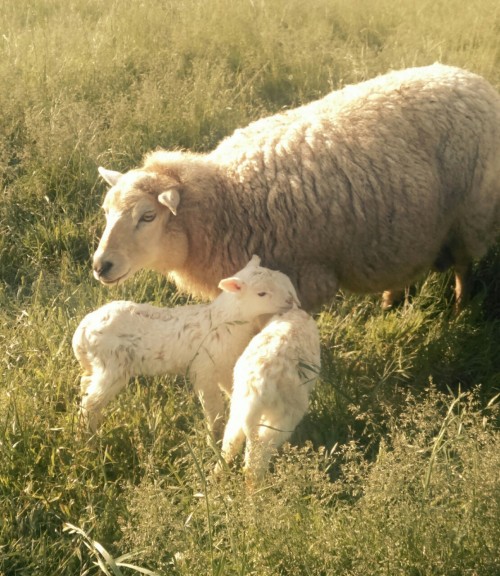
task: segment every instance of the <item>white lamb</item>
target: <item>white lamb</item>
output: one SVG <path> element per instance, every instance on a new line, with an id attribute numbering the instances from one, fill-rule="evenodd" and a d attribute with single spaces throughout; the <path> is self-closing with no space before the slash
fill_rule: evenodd
<path id="1" fill-rule="evenodd" d="M 230 406 L 230 416 L 223 436 L 222 455 L 226 462 L 231 463 L 246 437 L 245 466 L 247 477 L 250 483 L 262 476 L 267 469 L 272 452 L 288 439 L 308 409 L 309 397 L 320 371 L 320 342 L 318 328 L 313 318 L 297 306 L 282 314 L 274 316 L 263 329 L 251 341 L 235 365 L 233 389 Z M 218 474 L 221 468 L 220 463 L 215 470 Z"/>
<path id="2" fill-rule="evenodd" d="M 164 308 L 124 301 L 112 302 L 89 314 L 82 320 L 73 337 L 73 350 L 84 371 L 81 381 L 81 413 L 91 431 L 95 431 L 101 421 L 103 408 L 124 388 L 131 377 L 140 375 L 187 374 L 202 402 L 209 426 L 215 437 L 221 437 L 222 427 L 221 418 L 224 406 L 222 390 L 229 394 L 232 387 L 232 376 L 234 364 L 251 339 L 272 314 L 289 309 L 298 302 L 296 292 L 288 277 L 280 272 L 261 267 L 259 258 L 255 255 L 247 265 L 233 277 L 221 280 L 219 286 L 223 291 L 212 303 L 171 308 Z"/>

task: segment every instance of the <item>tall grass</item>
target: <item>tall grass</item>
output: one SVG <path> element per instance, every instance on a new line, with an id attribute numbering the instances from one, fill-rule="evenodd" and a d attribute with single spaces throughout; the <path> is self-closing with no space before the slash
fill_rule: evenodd
<path id="1" fill-rule="evenodd" d="M 186 301 L 166 279 L 147 272 L 109 293 L 91 278 L 90 259 L 102 226 L 99 206 L 104 190 L 95 166 L 128 169 L 155 146 L 208 150 L 236 127 L 277 110 L 307 102 L 331 90 L 397 68 L 440 61 L 480 72 L 500 89 L 500 7 L 495 0 L 398 2 L 391 0 L 247 0 L 171 1 L 165 0 L 4 0 L 0 14 L 0 328 L 0 575 L 148 574 L 369 575 L 496 575 L 500 564 L 500 470 L 497 396 L 500 391 L 500 296 L 498 247 L 477 267 L 473 302 L 461 316 L 452 317 L 450 277 L 434 275 L 422 280 L 405 306 L 384 315 L 377 298 L 341 294 L 316 317 L 321 330 L 323 370 L 308 413 L 262 487 L 250 498 L 237 469 L 214 483 L 210 477 L 218 450 L 206 443 L 202 412 L 183 378 L 137 379 L 109 409 L 102 430 L 92 439 L 81 434 L 77 416 L 79 371 L 70 349 L 72 332 L 85 313 L 115 297 L 166 304 Z"/>

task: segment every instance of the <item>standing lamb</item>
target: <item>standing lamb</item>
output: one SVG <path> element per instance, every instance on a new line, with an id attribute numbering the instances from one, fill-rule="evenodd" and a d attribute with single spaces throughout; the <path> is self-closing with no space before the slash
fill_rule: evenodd
<path id="1" fill-rule="evenodd" d="M 288 439 L 308 409 L 309 397 L 320 371 L 320 342 L 318 329 L 314 319 L 302 310 L 294 307 L 283 314 L 274 316 L 264 328 L 251 341 L 235 365 L 233 389 L 230 406 L 230 415 L 224 432 L 222 454 L 226 462 L 231 463 L 246 437 L 245 466 L 248 481 L 252 483 L 261 477 L 266 470 L 272 452 Z"/>
<path id="2" fill-rule="evenodd" d="M 210 428 L 216 437 L 221 436 L 222 428 L 221 418 L 224 406 L 221 389 L 230 394 L 232 387 L 232 375 L 234 364 L 249 342 L 270 315 L 286 310 L 298 303 L 297 295 L 289 279 L 283 274 L 259 266 L 259 258 L 254 256 L 245 268 L 232 277 L 220 281 L 219 286 L 223 291 L 212 303 L 171 308 L 160 308 L 149 305 L 123 301 L 112 302 L 89 314 L 83 319 L 73 336 L 73 350 L 84 371 L 81 381 L 82 396 L 81 411 L 91 430 L 95 431 L 101 420 L 101 411 L 126 385 L 131 377 L 141 375 L 187 374 L 200 397 Z"/>
<path id="3" fill-rule="evenodd" d="M 177 284 L 191 293 L 214 297 L 219 279 L 243 265 L 251 253 L 259 253 L 264 265 L 287 273 L 296 286 L 304 308 L 310 310 L 330 301 L 340 287 L 356 292 L 377 292 L 401 289 L 431 268 L 455 267 L 457 303 L 465 299 L 472 260 L 483 256 L 500 231 L 500 96 L 484 78 L 460 69 L 437 64 L 397 71 L 332 93 L 320 100 L 255 122 L 231 135 L 209 154 L 157 151 L 147 155 L 142 167 L 123 174 L 100 168 L 100 173 L 111 186 L 104 201 L 107 224 L 94 258 L 94 274 L 103 284 L 116 284 L 143 268 L 169 273 Z"/>

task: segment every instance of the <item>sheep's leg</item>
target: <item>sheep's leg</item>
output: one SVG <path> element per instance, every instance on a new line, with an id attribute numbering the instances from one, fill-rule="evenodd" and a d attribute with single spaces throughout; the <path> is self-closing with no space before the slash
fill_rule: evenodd
<path id="1" fill-rule="evenodd" d="M 94 406 L 92 390 L 95 390 L 95 386 L 93 383 L 93 378 L 91 374 L 86 374 L 81 377 L 80 384 L 80 389 L 81 397 L 79 409 L 80 419 L 83 426 L 85 428 L 92 432 L 95 432 L 99 425 L 102 418 L 101 411 L 98 406 Z"/>
<path id="2" fill-rule="evenodd" d="M 406 290 L 387 290 L 383 292 L 382 297 L 382 310 L 389 310 L 404 300 L 406 296 Z"/>
<path id="3" fill-rule="evenodd" d="M 298 274 L 288 270 L 286 266 L 281 266 L 277 261 L 276 268 L 287 273 L 296 287 L 302 307 L 306 310 L 319 310 L 323 302 L 330 302 L 338 290 L 339 286 L 337 276 L 331 268 L 325 266 L 312 264 L 305 264 L 301 266 Z"/>
<path id="4" fill-rule="evenodd" d="M 241 397 L 236 391 L 231 398 L 230 413 L 224 432 L 221 451 L 224 460 L 228 465 L 232 462 L 240 449 L 245 439 L 245 435 L 242 424 L 245 420 L 250 403 L 249 399 L 245 396 Z M 216 476 L 224 469 L 219 461 L 214 470 Z"/>
<path id="5" fill-rule="evenodd" d="M 463 309 L 469 299 L 472 280 L 472 267 L 470 263 L 457 265 L 455 267 L 455 312 L 458 313 Z"/>
<path id="6" fill-rule="evenodd" d="M 83 421 L 91 432 L 96 431 L 102 419 L 102 411 L 111 401 L 127 384 L 128 378 L 124 376 L 112 378 L 107 373 L 98 373 L 91 376 L 83 376 L 81 381 L 82 397 L 80 407 L 80 411 Z"/>
<path id="7" fill-rule="evenodd" d="M 237 418 L 234 410 L 230 416 L 227 424 L 224 433 L 221 451 L 224 460 L 228 465 L 233 461 L 241 446 L 244 440 L 245 436 L 238 417 Z M 214 474 L 217 476 L 222 471 L 223 467 L 220 461 L 215 465 Z"/>

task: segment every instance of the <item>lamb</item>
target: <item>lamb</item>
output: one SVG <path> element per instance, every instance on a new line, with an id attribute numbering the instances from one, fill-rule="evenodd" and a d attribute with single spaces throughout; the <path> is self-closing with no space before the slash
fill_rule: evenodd
<path id="1" fill-rule="evenodd" d="M 219 286 L 223 291 L 212 303 L 165 308 L 125 301 L 112 302 L 87 315 L 81 322 L 73 336 L 73 350 L 84 371 L 81 381 L 81 413 L 91 431 L 95 431 L 102 420 L 102 410 L 125 386 L 131 377 L 139 375 L 187 374 L 202 402 L 209 428 L 216 438 L 221 437 L 224 402 L 221 390 L 229 394 L 232 387 L 232 371 L 236 361 L 254 335 L 271 315 L 299 304 L 295 290 L 286 275 L 259 266 L 260 259 L 255 255 L 247 265 L 234 276 L 220 281 Z"/>
<path id="2" fill-rule="evenodd" d="M 235 365 L 233 389 L 230 405 L 230 415 L 224 433 L 221 455 L 228 464 L 232 461 L 246 437 L 245 464 L 247 479 L 251 485 L 264 475 L 272 452 L 288 439 L 308 409 L 309 396 L 320 372 L 320 342 L 318 328 L 313 318 L 296 306 L 284 313 L 275 315 L 268 323 L 251 341 Z M 215 474 L 220 474 L 221 467 L 218 463 Z"/>
<path id="3" fill-rule="evenodd" d="M 99 168 L 100 173 L 111 186 L 105 198 L 106 227 L 94 257 L 94 276 L 107 286 L 123 281 L 142 267 L 169 274 L 181 289 L 210 298 L 216 295 L 217 281 L 242 266 L 253 252 L 261 255 L 263 264 L 289 275 L 306 310 L 313 310 L 332 299 L 339 288 L 364 293 L 402 289 L 432 267 L 439 269 L 455 266 L 457 302 L 466 299 L 471 262 L 482 257 L 498 235 L 500 219 L 500 96 L 484 78 L 457 68 L 436 64 L 430 66 L 396 71 L 332 93 L 315 102 L 255 122 L 226 138 L 209 154 L 159 150 L 146 155 L 143 166 L 125 173 Z"/>

